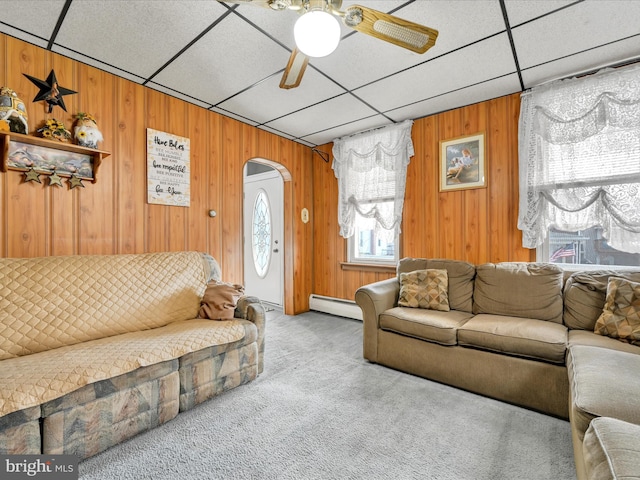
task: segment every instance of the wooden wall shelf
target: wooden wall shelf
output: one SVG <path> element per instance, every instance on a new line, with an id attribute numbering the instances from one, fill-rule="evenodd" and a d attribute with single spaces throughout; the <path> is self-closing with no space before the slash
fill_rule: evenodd
<path id="1" fill-rule="evenodd" d="M 14 142 L 52 150 L 68 152 L 74 155 L 70 163 L 78 162 L 83 158 L 89 157 L 91 165 L 91 176 L 81 172 L 77 176 L 82 179 L 95 183 L 97 178 L 97 172 L 103 159 L 111 154 L 108 152 L 84 147 L 69 143 L 65 143 L 53 140 L 11 132 L 0 132 L 0 171 L 5 172 L 8 170 L 27 171 L 33 167 L 25 165 L 24 166 L 10 162 L 9 158 L 10 144 Z M 48 162 L 35 152 L 34 158 L 39 158 L 45 162 L 34 161 L 33 169 L 40 174 L 52 174 L 54 169 L 47 167 Z M 60 166 L 55 169 L 58 175 L 62 177 L 70 177 L 75 174 L 69 169 L 76 168 L 72 166 Z"/>

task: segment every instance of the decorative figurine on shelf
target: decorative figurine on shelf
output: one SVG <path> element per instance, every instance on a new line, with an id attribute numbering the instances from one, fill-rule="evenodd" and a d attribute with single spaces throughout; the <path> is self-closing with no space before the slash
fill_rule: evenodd
<path id="1" fill-rule="evenodd" d="M 46 120 L 45 125 L 37 130 L 37 133 L 41 134 L 44 138 L 57 140 L 61 142 L 68 142 L 71 138 L 71 134 L 64 126 L 63 122 L 53 119 Z"/>
<path id="2" fill-rule="evenodd" d="M 46 80 L 41 80 L 26 74 L 22 74 L 40 89 L 33 102 L 44 100 L 48 105 L 47 113 L 51 113 L 54 106 L 60 106 L 65 111 L 67 111 L 64 101 L 63 96 L 77 93 L 77 92 L 63 87 L 58 84 L 54 70 L 52 70 Z"/>
<path id="3" fill-rule="evenodd" d="M 10 132 L 25 134 L 28 134 L 28 119 L 25 105 L 13 90 L 7 87 L 0 87 L 0 120 L 4 120 L 8 123 Z"/>
<path id="4" fill-rule="evenodd" d="M 97 123 L 95 119 L 92 115 L 81 112 L 76 115 L 76 125 L 74 128 L 74 135 L 78 145 L 90 148 L 97 148 L 97 143 L 103 141 L 103 137 L 97 126 Z"/>

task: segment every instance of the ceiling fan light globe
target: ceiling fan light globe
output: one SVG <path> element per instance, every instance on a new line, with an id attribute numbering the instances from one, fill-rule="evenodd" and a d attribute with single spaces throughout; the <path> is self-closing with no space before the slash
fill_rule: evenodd
<path id="1" fill-rule="evenodd" d="M 332 14 L 322 11 L 311 11 L 301 16 L 296 22 L 294 28 L 294 36 L 297 48 L 308 57 L 323 57 L 328 55 L 336 49 L 340 40 L 341 29 L 338 20 Z"/>

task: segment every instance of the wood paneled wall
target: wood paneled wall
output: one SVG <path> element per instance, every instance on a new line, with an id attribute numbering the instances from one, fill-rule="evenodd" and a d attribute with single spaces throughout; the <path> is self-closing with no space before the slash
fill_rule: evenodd
<path id="1" fill-rule="evenodd" d="M 264 159 L 278 163 L 290 173 L 290 181 L 285 182 L 285 312 L 290 313 L 306 311 L 312 284 L 312 226 L 301 222 L 299 211 L 305 207 L 311 210 L 313 201 L 312 154 L 310 148 L 217 114 L 0 33 L 0 84 L 14 89 L 27 106 L 31 133 L 48 118 L 62 119 L 69 130 L 76 112 L 88 112 L 95 116 L 105 139 L 99 148 L 112 154 L 102 162 L 95 185 L 87 182 L 84 188 L 59 188 L 33 182 L 23 183 L 24 175 L 13 170 L 0 175 L 0 257 L 25 257 L 79 254 L 104 254 L 191 250 L 209 252 L 220 262 L 225 281 L 243 283 L 242 201 L 243 197 L 243 166 L 249 159 Z M 189 208 L 147 204 L 146 198 L 146 128 L 151 128 L 190 138 L 191 166 L 191 204 Z M 58 107 L 47 116 L 43 102 L 31 103 L 38 90 L 23 74 L 45 79 L 53 68 L 60 85 L 80 93 L 64 97 L 67 113 Z M 215 219 L 207 216 L 210 209 L 218 211 Z"/>
<path id="2" fill-rule="evenodd" d="M 517 228 L 518 186 L 517 131 L 520 102 L 519 93 L 416 120 L 412 132 L 415 154 L 408 167 L 401 239 L 400 257 L 420 257 L 457 259 L 477 263 L 511 261 L 534 261 L 535 251 L 521 247 L 521 233 Z M 313 293 L 337 298 L 352 299 L 358 286 L 391 277 L 393 273 L 362 270 L 344 270 L 341 263 L 346 261 L 346 241 L 340 237 L 337 221 L 337 182 L 330 164 L 314 159 L 313 177 L 314 181 L 314 227 L 313 236 L 314 262 Z M 444 192 L 439 192 L 439 141 L 478 133 L 485 132 L 485 160 L 488 183 L 487 188 Z M 330 153 L 332 144 L 322 146 L 323 151 Z"/>
<path id="3" fill-rule="evenodd" d="M 190 250 L 207 251 L 220 261 L 226 281 L 243 282 L 242 198 L 243 166 L 250 159 L 263 159 L 280 164 L 290 180 L 285 182 L 285 311 L 292 314 L 308 310 L 308 294 L 313 293 L 351 300 L 358 286 L 389 277 L 390 273 L 361 270 L 343 270 L 341 263 L 346 261 L 346 241 L 340 237 L 337 222 L 337 184 L 331 165 L 312 153 L 309 148 L 13 38 L 0 33 L 0 84 L 13 88 L 27 105 L 31 132 L 38 128 L 47 117 L 43 103 L 31 103 L 38 90 L 22 73 L 44 79 L 53 68 L 61 85 L 79 92 L 65 97 L 68 114 L 56 107 L 52 115 L 71 126 L 74 113 L 82 111 L 94 114 L 106 140 L 99 148 L 111 152 L 98 171 L 97 183 L 70 190 L 32 182 L 25 184 L 21 173 L 12 171 L 0 175 L 0 257 L 16 257 L 79 254 L 103 254 Z M 412 131 L 415 153 L 408 168 L 400 256 L 464 259 L 474 263 L 534 260 L 535 252 L 522 248 L 520 231 L 516 228 L 518 197 L 517 144 L 519 94 L 508 96 L 416 120 Z M 146 127 L 191 138 L 191 204 L 190 208 L 153 205 L 146 203 Z M 488 188 L 440 193 L 438 186 L 439 141 L 479 132 L 485 132 Z M 299 213 L 305 207 L 310 210 L 312 222 L 302 223 Z M 214 219 L 206 215 L 211 208 L 219 213 Z M 320 148 L 331 154 L 331 143 Z"/>

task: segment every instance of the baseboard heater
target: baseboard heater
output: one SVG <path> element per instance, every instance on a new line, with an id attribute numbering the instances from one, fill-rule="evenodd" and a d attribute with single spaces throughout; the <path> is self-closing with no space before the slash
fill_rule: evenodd
<path id="1" fill-rule="evenodd" d="M 309 306 L 311 310 L 319 311 L 325 313 L 360 320 L 362 320 L 362 312 L 359 306 L 353 301 L 311 294 L 309 298 Z"/>

